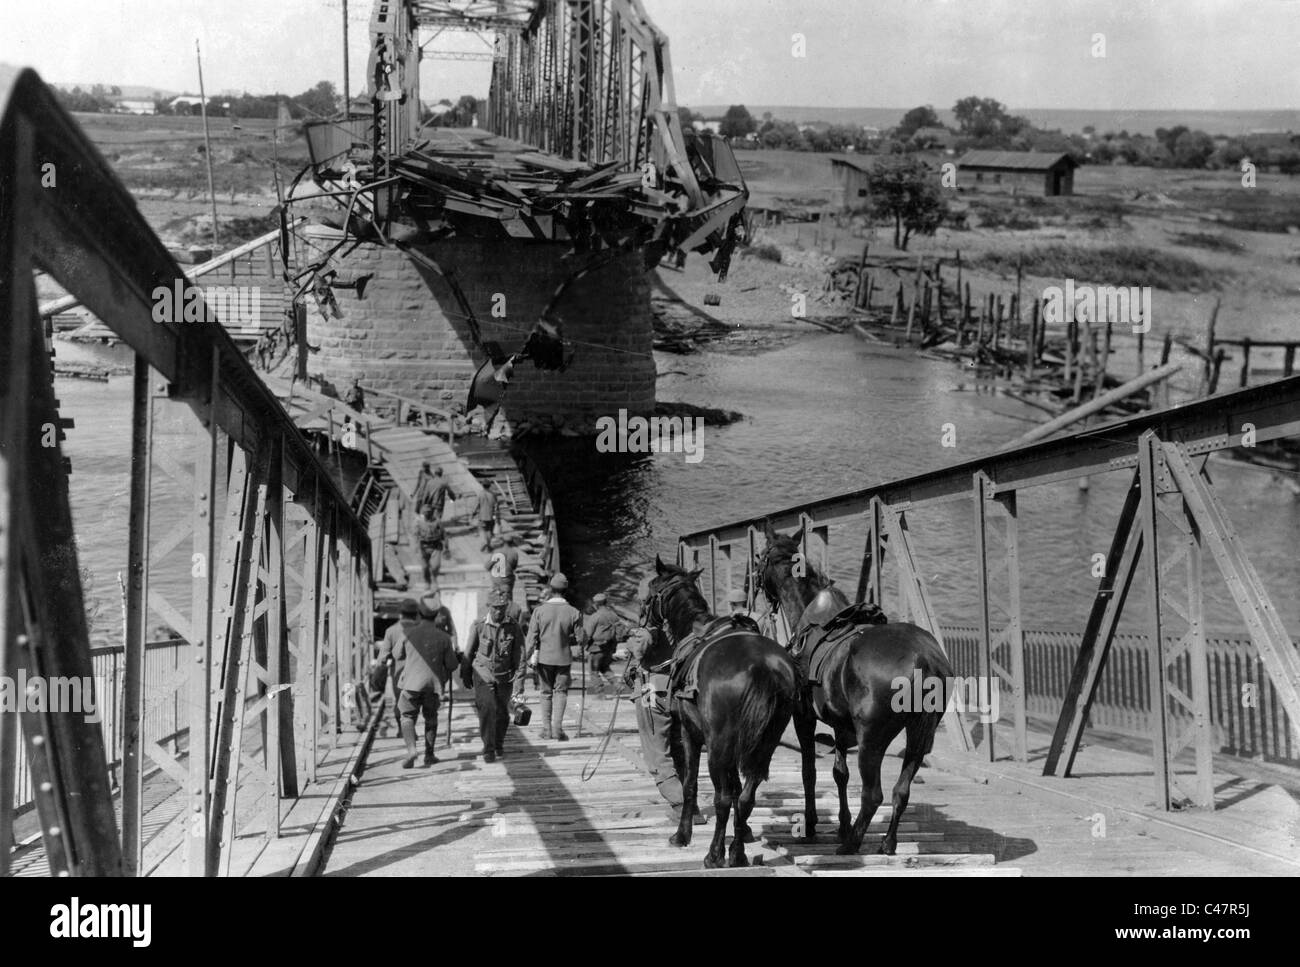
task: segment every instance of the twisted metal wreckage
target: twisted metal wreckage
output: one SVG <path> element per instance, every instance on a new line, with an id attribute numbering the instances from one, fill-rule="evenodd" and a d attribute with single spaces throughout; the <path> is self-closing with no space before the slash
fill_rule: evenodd
<path id="1" fill-rule="evenodd" d="M 714 253 L 710 267 L 724 279 L 740 233 L 748 192 L 732 151 L 723 138 L 682 130 L 674 100 L 667 38 L 650 22 L 638 0 L 538 0 L 531 2 L 376 0 L 371 20 L 370 88 L 373 116 L 307 124 L 311 162 L 295 180 L 281 215 L 285 245 L 296 202 L 331 197 L 344 209 L 338 241 L 293 278 L 299 299 L 310 288 L 327 309 L 333 286 L 364 287 L 365 278 L 340 283 L 337 262 L 362 243 L 394 247 L 447 282 L 477 346 L 489 357 L 480 373 L 505 385 L 515 362 L 530 358 L 538 368 L 564 370 L 574 354 L 564 343 L 556 308 L 572 283 L 621 255 L 640 249 L 649 267 L 669 253 Z M 425 243 L 458 236 L 567 242 L 573 270 L 559 285 L 523 345 L 509 356 L 495 343 L 483 340 L 475 314 L 455 274 L 430 255 Z M 486 127 L 496 138 L 422 138 L 419 64 L 432 40 L 447 30 L 496 32 Z M 300 181 L 308 175 L 320 191 L 294 197 Z M 421 29 L 437 31 L 422 45 L 418 44 Z"/>

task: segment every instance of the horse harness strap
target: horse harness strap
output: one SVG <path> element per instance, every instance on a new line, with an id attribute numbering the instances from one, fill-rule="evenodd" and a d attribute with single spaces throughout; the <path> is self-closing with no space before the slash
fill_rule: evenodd
<path id="1" fill-rule="evenodd" d="M 791 640 L 790 653 L 795 660 L 808 685 L 821 685 L 825 672 L 844 645 L 855 637 L 860 628 L 867 625 L 884 624 L 888 619 L 875 604 L 858 603 L 849 606 L 821 625 L 811 625 L 800 630 Z"/>
<path id="2" fill-rule="evenodd" d="M 698 667 L 704 655 L 713 645 L 735 635 L 758 633 L 757 624 L 749 617 L 728 615 L 717 618 L 701 631 L 687 636 L 675 647 L 670 674 L 670 693 L 672 697 L 693 700 L 698 692 Z"/>

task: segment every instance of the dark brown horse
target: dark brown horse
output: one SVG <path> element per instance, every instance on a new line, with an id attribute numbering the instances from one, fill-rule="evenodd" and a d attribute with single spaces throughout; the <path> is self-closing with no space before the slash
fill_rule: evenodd
<path id="1" fill-rule="evenodd" d="M 700 571 L 687 571 L 656 559 L 656 577 L 650 582 L 645 609 L 646 623 L 661 628 L 676 648 L 684 645 L 691 655 L 699 655 L 695 683 L 699 690 L 694 698 L 672 698 L 671 709 L 679 723 L 685 771 L 682 781 L 684 799 L 679 826 L 669 843 L 676 846 L 689 846 L 697 797 L 701 748 L 707 747 L 709 772 L 714 786 L 715 830 L 704 865 L 709 868 L 722 866 L 729 812 L 735 808 L 735 833 L 725 864 L 730 867 L 747 866 L 744 843 L 753 839 L 748 823 L 759 784 L 767 778 L 771 758 L 800 699 L 801 686 L 796 665 L 782 647 L 752 627 L 712 615 L 695 582 Z M 698 639 L 702 651 L 695 650 L 687 639 Z M 675 694 L 681 678 L 675 673 L 672 687 Z"/>
<path id="2" fill-rule="evenodd" d="M 833 728 L 836 753 L 833 773 L 838 790 L 840 855 L 856 853 L 883 798 L 880 777 L 882 760 L 891 741 L 906 730 L 904 760 L 893 793 L 893 812 L 879 852 L 891 855 L 896 851 L 898 825 L 908 802 L 912 780 L 930 749 L 950 694 L 954 672 L 937 640 L 923 629 L 908 623 L 861 624 L 843 636 L 827 638 L 826 653 L 817 655 L 816 672 L 800 709 Z M 817 640 L 821 628 L 853 603 L 809 563 L 796 556 L 802 545 L 802 530 L 791 537 L 778 533 L 766 525 L 767 545 L 756 563 L 757 580 L 774 608 L 779 608 L 792 628 L 791 645 Z M 851 827 L 847 795 L 847 751 L 858 746 L 858 765 L 863 785 L 861 809 Z M 931 701 L 916 701 L 917 683 L 925 683 Z M 804 833 L 812 839 L 814 816 Z"/>

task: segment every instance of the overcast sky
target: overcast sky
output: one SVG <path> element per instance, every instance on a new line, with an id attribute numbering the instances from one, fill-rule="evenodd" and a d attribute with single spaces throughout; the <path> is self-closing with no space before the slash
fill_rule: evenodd
<path id="1" fill-rule="evenodd" d="M 1014 108 L 1278 109 L 1300 106 L 1300 0 L 642 0 L 650 16 L 670 38 L 678 103 L 907 107 L 929 102 L 944 108 L 967 94 L 994 97 Z M 324 78 L 342 87 L 342 0 L 43 0 L 6 4 L 0 35 L 0 62 L 36 67 L 47 80 L 145 85 L 171 90 L 197 90 L 193 41 L 202 40 L 207 89 L 298 93 Z M 488 64 L 425 62 L 423 98 L 487 93 Z M 369 1 L 350 0 L 353 91 L 364 88 Z M 439 37 L 434 49 L 487 50 L 477 38 L 466 34 Z M 792 36 L 804 35 L 807 57 L 792 56 Z M 1095 34 L 1104 34 L 1105 57 L 1093 56 Z"/>

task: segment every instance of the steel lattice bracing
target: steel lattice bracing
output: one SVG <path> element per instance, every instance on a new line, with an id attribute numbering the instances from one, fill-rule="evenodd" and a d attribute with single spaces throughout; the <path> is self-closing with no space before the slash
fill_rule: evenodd
<path id="1" fill-rule="evenodd" d="M 284 805 L 298 799 L 339 728 L 341 680 L 356 680 L 370 634 L 369 536 L 327 469 L 218 322 L 155 321 L 156 288 L 185 278 L 106 162 L 34 72 L 24 70 L 0 95 L 0 609 L 0 675 L 92 680 L 93 669 L 68 496 L 68 479 L 48 350 L 37 315 L 34 273 L 43 270 L 135 350 L 126 621 L 122 677 L 121 828 L 117 823 L 101 727 L 79 710 L 24 707 L 20 732 L 46 856 L 53 875 L 113 875 L 141 870 L 143 774 L 156 769 L 175 783 L 182 798 L 177 847 L 191 876 L 228 873 L 240 827 L 239 798 L 259 790 L 264 803 L 257 836 L 276 838 Z M 8 871 L 13 833 L 13 794 L 19 766 L 17 716 L 0 714 L 0 874 Z M 177 666 L 145 694 L 146 627 L 161 619 L 179 633 Z M 164 475 L 175 481 L 187 510 L 166 527 L 151 516 L 151 484 Z M 180 709 L 178 734 L 164 738 L 148 731 L 150 715 L 163 702 Z M 183 594 L 150 581 L 162 571 L 186 576 Z M 261 729 L 261 753 L 252 757 L 240 740 Z M 41 187 L 41 171 L 56 172 L 57 186 Z"/>
<path id="2" fill-rule="evenodd" d="M 891 615 L 923 626 L 944 643 L 932 596 L 908 530 L 908 518 L 939 504 L 969 504 L 973 510 L 972 550 L 979 578 L 980 608 L 973 620 L 978 638 L 978 674 L 1007 688 L 1011 699 L 1011 752 L 1018 760 L 1026 759 L 1026 673 L 1021 606 L 1016 494 L 1037 487 L 1114 471 L 1130 472 L 1131 482 L 1078 651 L 1043 773 L 1069 775 L 1134 576 L 1144 571 L 1148 585 L 1146 678 L 1151 712 L 1156 802 L 1167 810 L 1186 803 L 1213 808 L 1212 747 L 1203 587 L 1217 573 L 1224 581 L 1291 729 L 1300 729 L 1300 655 L 1245 552 L 1205 468 L 1206 457 L 1216 451 L 1300 435 L 1300 376 L 1128 419 L 939 470 L 717 526 L 680 538 L 678 560 L 704 569 L 715 605 L 728 589 L 753 584 L 752 563 L 767 522 L 779 529 L 799 528 L 819 546 L 810 560 L 825 560 L 832 530 L 857 543 L 867 531 L 857 598 L 883 603 L 882 574 L 888 565 L 897 573 L 899 600 Z M 949 706 L 949 739 L 959 748 L 970 749 L 970 737 Z M 1193 781 L 1177 774 L 1173 760 L 1184 749 L 1193 751 L 1196 769 Z M 994 726 L 987 727 L 981 754 L 994 757 Z M 1175 665 L 1190 669 L 1180 681 Z"/>
<path id="3" fill-rule="evenodd" d="M 560 157 L 599 165 L 615 163 L 630 171 L 654 163 L 657 173 L 670 174 L 683 184 L 694 207 L 706 202 L 689 161 L 684 137 L 676 113 L 668 39 L 650 20 L 639 0 L 538 0 L 495 3 L 475 0 L 428 2 L 407 0 L 411 23 L 427 31 L 454 29 L 496 33 L 496 40 L 486 125 L 491 130 Z M 380 0 L 376 7 L 396 8 L 396 2 Z"/>

